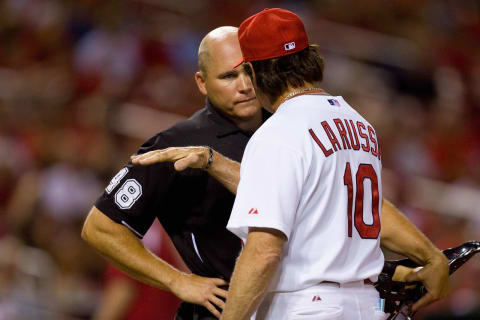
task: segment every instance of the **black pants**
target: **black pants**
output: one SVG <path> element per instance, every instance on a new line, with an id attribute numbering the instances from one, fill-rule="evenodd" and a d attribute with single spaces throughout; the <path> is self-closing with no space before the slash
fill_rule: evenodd
<path id="1" fill-rule="evenodd" d="M 197 305 L 185 302 L 182 302 L 175 316 L 174 320 L 218 320 L 209 310 L 202 306 Z"/>

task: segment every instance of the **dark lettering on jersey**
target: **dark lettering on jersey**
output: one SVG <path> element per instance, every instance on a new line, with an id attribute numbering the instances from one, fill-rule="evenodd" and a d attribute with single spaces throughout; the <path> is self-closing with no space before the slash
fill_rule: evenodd
<path id="1" fill-rule="evenodd" d="M 378 157 L 378 144 L 376 139 L 376 135 L 374 129 L 370 126 L 368 126 L 368 130 L 370 139 L 373 145 L 373 146 L 371 149 L 371 151 L 373 155 Z"/>
<path id="2" fill-rule="evenodd" d="M 317 144 L 321 149 L 325 156 L 326 157 L 331 156 L 329 155 L 333 154 L 333 150 L 331 149 L 327 150 L 318 138 L 312 129 L 309 129 L 309 132 L 312 137 Z"/>
<path id="3" fill-rule="evenodd" d="M 370 151 L 369 140 L 368 136 L 362 131 L 362 129 L 365 130 L 366 128 L 364 124 L 362 122 L 358 121 L 357 120 L 357 124 L 358 132 L 361 138 L 363 138 L 365 141 L 365 146 L 362 142 L 362 149 L 367 152 L 369 152 Z"/>
<path id="4" fill-rule="evenodd" d="M 376 133 L 373 127 L 369 125 L 366 125 L 360 121 L 355 122 L 349 119 L 332 119 L 342 140 L 343 150 L 352 149 L 356 151 L 361 150 L 367 152 L 380 159 L 381 155 L 377 138 Z M 331 144 L 331 148 L 327 148 L 321 141 L 313 130 L 314 129 L 309 129 L 309 133 L 315 142 L 320 148 L 325 156 L 326 157 L 342 149 L 338 139 L 331 127 L 327 121 L 323 121 L 321 124 L 325 132 L 327 137 Z M 361 143 L 358 136 L 364 140 Z"/>
<path id="5" fill-rule="evenodd" d="M 345 149 L 351 149 L 351 146 L 349 140 L 348 140 L 345 128 L 341 120 L 339 119 L 334 119 L 334 122 L 336 126 L 342 140 L 344 150 Z"/>
<path id="6" fill-rule="evenodd" d="M 327 121 L 324 121 L 321 123 L 329 139 L 334 150 L 335 151 L 341 150 L 341 147 L 333 131 Z"/>
<path id="7" fill-rule="evenodd" d="M 348 120 L 344 119 L 345 124 L 347 128 L 349 134 L 352 147 L 354 150 L 358 150 L 360 149 L 360 145 L 359 140 L 354 122 L 352 120 Z M 350 126 L 351 126 L 353 133 L 354 139 L 355 137 L 355 143 L 353 140 L 352 134 L 350 128 Z M 350 125 L 349 124 L 350 121 Z"/>

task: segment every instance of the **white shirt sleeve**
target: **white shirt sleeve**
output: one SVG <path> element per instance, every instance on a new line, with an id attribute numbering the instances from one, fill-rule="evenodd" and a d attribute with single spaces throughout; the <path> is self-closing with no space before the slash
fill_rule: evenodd
<path id="1" fill-rule="evenodd" d="M 243 158 L 241 166 L 240 181 L 236 198 L 228 224 L 226 228 L 246 242 L 249 227 L 263 227 L 276 229 L 281 231 L 289 238 L 294 224 L 303 184 L 304 176 L 303 172 L 304 168 L 301 161 L 301 156 L 292 149 L 278 141 L 272 141 L 268 139 L 256 139 L 252 139 L 248 145 Z"/>

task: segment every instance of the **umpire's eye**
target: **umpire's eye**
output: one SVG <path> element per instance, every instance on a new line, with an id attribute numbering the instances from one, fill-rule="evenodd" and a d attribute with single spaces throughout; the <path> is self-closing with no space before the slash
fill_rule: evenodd
<path id="1" fill-rule="evenodd" d="M 230 71 L 232 72 L 227 72 L 220 75 L 219 78 L 222 79 L 233 79 L 237 77 L 238 75 L 238 73 L 234 71 Z"/>

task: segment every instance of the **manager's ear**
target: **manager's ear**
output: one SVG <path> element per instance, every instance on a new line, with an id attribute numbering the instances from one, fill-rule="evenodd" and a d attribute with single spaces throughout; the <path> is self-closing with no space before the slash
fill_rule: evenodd
<path id="1" fill-rule="evenodd" d="M 197 71 L 195 74 L 195 80 L 198 88 L 201 93 L 206 96 L 207 95 L 206 82 L 206 78 L 204 73 L 200 71 Z"/>

